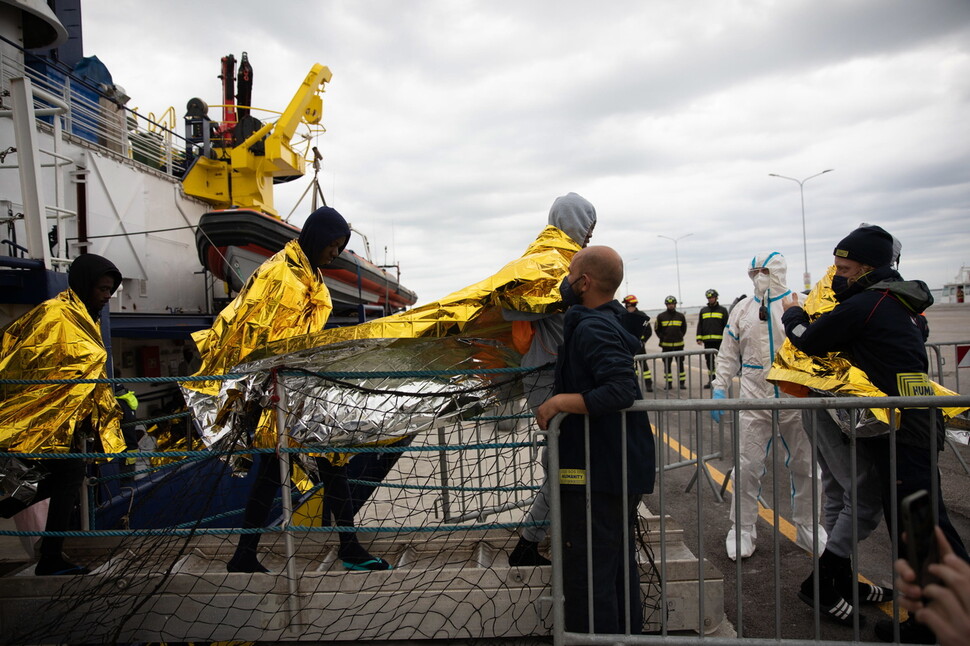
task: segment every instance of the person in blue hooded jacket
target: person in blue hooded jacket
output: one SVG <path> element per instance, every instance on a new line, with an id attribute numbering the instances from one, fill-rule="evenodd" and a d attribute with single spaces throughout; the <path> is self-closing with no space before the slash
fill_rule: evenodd
<path id="1" fill-rule="evenodd" d="M 635 556 L 634 526 L 641 495 L 653 491 L 655 464 L 653 437 L 646 412 L 622 412 L 641 397 L 633 360 L 641 342 L 625 330 L 620 321 L 625 309 L 613 297 L 623 278 L 622 258 L 610 247 L 594 246 L 579 251 L 573 258 L 561 288 L 564 303 L 569 306 L 564 319 L 564 340 L 557 358 L 554 394 L 538 408 L 536 415 L 540 429 L 547 429 L 552 418 L 560 412 L 573 413 L 562 422 L 559 447 L 566 631 L 608 634 L 641 633 L 643 623 L 638 569 Z M 590 515 L 593 563 L 587 564 L 587 508 Z M 587 589 L 591 585 L 594 597 L 593 618 L 588 617 Z M 589 471 L 585 446 L 586 415 L 589 423 Z M 625 585 L 624 552 L 629 558 L 629 589 Z M 626 593 L 629 597 L 630 616 L 624 611 Z M 587 506 L 587 480 L 591 497 Z"/>

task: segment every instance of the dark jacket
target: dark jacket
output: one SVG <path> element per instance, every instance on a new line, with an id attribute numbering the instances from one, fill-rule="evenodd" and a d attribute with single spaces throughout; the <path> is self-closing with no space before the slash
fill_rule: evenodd
<path id="1" fill-rule="evenodd" d="M 700 310 L 696 332 L 696 341 L 713 341 L 720 342 L 723 338 L 723 331 L 727 323 L 728 315 L 727 309 L 718 304 L 713 306 L 705 306 Z"/>
<path id="2" fill-rule="evenodd" d="M 622 493 L 622 411 L 641 398 L 632 356 L 641 348 L 639 341 L 623 329 L 619 320 L 625 310 L 618 302 L 612 301 L 595 309 L 577 305 L 570 308 L 565 315 L 564 342 L 558 357 L 556 369 L 556 393 L 581 393 L 589 412 L 590 436 L 590 483 L 593 490 L 618 495 Z M 653 492 L 655 461 L 652 434 L 646 412 L 626 412 L 629 494 L 634 495 Z M 576 479 L 577 473 L 585 473 L 585 416 L 569 415 L 563 422 L 560 443 L 560 468 L 565 471 L 559 482 L 566 484 L 586 484 Z"/>
<path id="3" fill-rule="evenodd" d="M 674 311 L 664 310 L 657 315 L 655 325 L 658 339 L 662 348 L 678 347 L 682 349 L 687 328 L 686 318 L 684 314 L 675 310 Z"/>
<path id="4" fill-rule="evenodd" d="M 842 292 L 836 294 L 838 305 L 811 322 L 802 308 L 790 308 L 782 317 L 786 334 L 795 346 L 810 355 L 824 356 L 829 352 L 842 352 L 854 365 L 863 370 L 874 385 L 889 396 L 907 396 L 929 394 L 926 390 L 928 362 L 924 344 L 929 332 L 925 317 L 920 314 L 934 302 L 929 290 L 923 281 L 904 281 L 898 273 L 887 266 L 871 272 Z M 897 437 L 899 442 L 916 446 L 929 446 L 929 421 L 926 411 L 903 410 Z M 942 424 L 937 431 L 942 449 Z"/>
<path id="5" fill-rule="evenodd" d="M 650 326 L 650 316 L 637 308 L 634 312 L 624 311 L 620 321 L 623 328 L 641 342 L 641 347 L 638 353 L 643 351 L 643 345 L 649 339 L 652 334 L 652 330 Z"/>

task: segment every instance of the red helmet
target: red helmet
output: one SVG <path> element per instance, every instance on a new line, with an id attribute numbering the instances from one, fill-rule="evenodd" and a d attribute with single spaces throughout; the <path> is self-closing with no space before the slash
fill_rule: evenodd
<path id="1" fill-rule="evenodd" d="M 638 305 L 638 300 L 636 296 L 631 294 L 632 295 L 628 295 L 621 300 L 624 305 Z"/>

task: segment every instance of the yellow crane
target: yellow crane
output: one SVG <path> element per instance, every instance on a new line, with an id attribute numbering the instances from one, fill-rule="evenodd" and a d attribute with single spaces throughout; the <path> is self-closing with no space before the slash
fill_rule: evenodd
<path id="1" fill-rule="evenodd" d="M 195 134 L 189 140 L 201 143 L 201 154 L 188 156 L 195 158 L 182 181 L 184 192 L 208 202 L 217 209 L 248 208 L 279 217 L 273 206 L 273 178 L 298 177 L 305 173 L 306 157 L 291 144 L 297 128 L 303 123 L 313 126 L 320 123 L 323 107 L 322 93 L 333 75 L 327 66 L 314 64 L 286 108 L 275 122 L 263 124 L 254 119 L 248 122 L 258 126 L 250 133 L 237 127 L 234 131 L 246 137 L 237 143 L 231 140 L 228 145 L 219 146 L 210 141 L 210 122 L 206 116 L 207 106 L 197 98 L 190 101 L 186 120 L 188 128 L 195 128 Z"/>

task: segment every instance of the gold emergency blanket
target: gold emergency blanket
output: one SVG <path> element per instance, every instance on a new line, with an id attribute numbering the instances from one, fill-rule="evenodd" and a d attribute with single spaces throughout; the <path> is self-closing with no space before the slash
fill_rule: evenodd
<path id="1" fill-rule="evenodd" d="M 259 316 L 262 325 L 274 327 L 271 332 L 261 333 L 263 348 L 247 341 L 245 355 L 249 362 L 353 340 L 459 336 L 489 339 L 513 348 L 512 325 L 502 317 L 502 308 L 532 313 L 553 313 L 560 307 L 559 283 L 566 274 L 572 257 L 580 248 L 564 231 L 548 225 L 521 257 L 509 263 L 492 276 L 432 303 L 400 313 L 355 326 L 297 334 L 293 334 L 285 325 L 296 318 L 297 309 L 293 308 L 289 317 Z M 209 384 L 203 394 L 183 383 L 187 402 L 203 429 L 203 438 L 207 444 L 224 435 L 216 426 L 216 414 L 226 403 L 225 386 L 218 402 L 211 394 L 215 390 Z M 235 328 L 225 325 L 220 327 L 226 339 L 217 341 L 217 324 L 209 332 L 200 335 L 206 348 L 218 348 L 220 344 L 232 344 L 235 337 L 245 336 L 240 332 L 230 334 Z M 265 409 L 260 422 L 255 447 L 275 446 L 275 441 L 267 430 L 273 425 L 270 409 Z M 225 359 L 218 363 L 205 362 L 197 374 L 226 374 L 236 365 L 228 361 L 231 351 L 227 351 Z M 258 285 L 256 275 L 249 280 L 250 292 L 263 294 L 262 300 L 269 301 L 273 285 Z M 248 307 L 257 311 L 261 306 L 253 298 L 246 298 Z M 301 321 L 297 326 L 304 331 L 312 328 Z M 261 277 L 278 273 L 258 271 Z M 231 317 L 232 322 L 239 321 L 241 317 Z M 267 302 L 261 307 L 270 308 L 271 304 Z"/>
<path id="2" fill-rule="evenodd" d="M 783 391 L 795 396 L 808 396 L 812 391 L 824 395 L 855 397 L 885 397 L 886 395 L 872 384 L 867 375 L 839 353 L 834 352 L 823 358 L 810 356 L 798 349 L 787 339 L 776 354 L 772 367 L 766 375 L 767 380 L 777 384 Z M 824 277 L 816 284 L 808 295 L 802 307 L 812 320 L 838 305 L 830 284 L 837 268 L 831 266 Z M 869 410 L 882 425 L 889 425 L 888 409 L 874 408 Z M 932 381 L 935 396 L 942 396 L 958 394 Z M 966 408 L 946 408 L 942 409 L 945 420 L 960 413 Z M 871 419 L 861 419 L 859 428 L 873 428 Z M 872 433 L 886 432 L 886 426 L 876 425 Z"/>
<path id="3" fill-rule="evenodd" d="M 254 272 L 238 295 L 218 316 L 210 329 L 196 332 L 192 335 L 202 358 L 202 364 L 196 375 L 225 375 L 233 367 L 248 360 L 255 351 L 283 338 L 298 336 L 323 329 L 333 308 L 329 290 L 310 265 L 297 240 L 292 240 Z M 210 395 L 218 395 L 221 381 L 183 382 L 184 388 Z"/>
<path id="4" fill-rule="evenodd" d="M 93 427 L 99 434 L 104 452 L 124 452 L 126 447 L 120 428 L 121 412 L 109 384 L 80 383 L 75 384 L 27 385 L 0 385 L 0 450 L 15 452 L 68 452 L 81 449 L 74 442 L 74 433 L 78 423 L 89 417 Z M 93 321 L 80 299 L 69 289 L 36 307 L 12 323 L 3 331 L 0 343 L 0 378 L 18 380 L 73 379 L 106 379 L 106 350 L 103 343 L 99 324 Z"/>
<path id="5" fill-rule="evenodd" d="M 566 233 L 550 225 L 545 228 L 520 258 L 509 263 L 492 276 L 436 301 L 407 311 L 354 326 L 325 330 L 300 337 L 287 338 L 271 344 L 253 356 L 281 355 L 303 349 L 317 347 L 354 339 L 442 337 L 455 335 L 499 339 L 511 347 L 511 324 L 502 319 L 501 308 L 530 313 L 553 313 L 560 307 L 559 284 L 568 271 L 571 258 L 580 248 Z"/>

